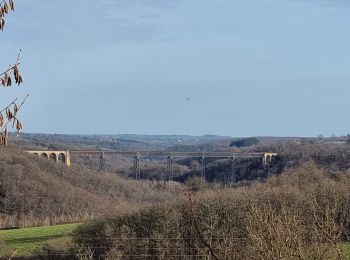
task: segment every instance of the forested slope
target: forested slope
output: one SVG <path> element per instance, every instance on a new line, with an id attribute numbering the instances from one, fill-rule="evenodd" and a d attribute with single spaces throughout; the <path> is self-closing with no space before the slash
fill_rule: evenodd
<path id="1" fill-rule="evenodd" d="M 93 254 L 92 259 L 133 259 L 146 256 L 150 259 L 277 259 L 345 259 L 350 255 L 345 245 L 349 243 L 350 223 L 350 172 L 332 172 L 318 167 L 311 161 L 295 169 L 286 170 L 282 175 L 270 177 L 266 182 L 257 182 L 249 186 L 234 188 L 216 188 L 188 194 L 188 196 L 179 197 L 171 202 L 135 213 L 119 216 L 113 219 L 90 223 L 80 226 L 74 236 L 74 248 L 88 248 Z"/>
<path id="2" fill-rule="evenodd" d="M 82 166 L 74 166 L 69 168 L 62 164 L 36 158 L 26 154 L 17 145 L 0 149 L 0 227 L 28 226 L 79 221 L 90 219 L 103 215 L 130 212 L 149 205 L 164 201 L 174 196 L 180 187 L 174 184 L 163 185 L 155 182 L 127 180 L 112 174 L 92 171 Z"/>

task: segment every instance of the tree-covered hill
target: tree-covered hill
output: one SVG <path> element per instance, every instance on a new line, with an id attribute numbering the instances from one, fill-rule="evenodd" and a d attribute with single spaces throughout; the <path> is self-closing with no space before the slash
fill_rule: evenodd
<path id="1" fill-rule="evenodd" d="M 79 221 L 86 220 L 113 213 L 133 211 L 146 206 L 161 202 L 170 198 L 180 189 L 178 185 L 173 184 L 163 185 L 157 182 L 129 180 L 106 172 L 96 172 L 81 166 L 68 167 L 62 164 L 36 158 L 24 153 L 20 147 L 13 146 L 0 149 L 0 227 L 15 227 Z"/>

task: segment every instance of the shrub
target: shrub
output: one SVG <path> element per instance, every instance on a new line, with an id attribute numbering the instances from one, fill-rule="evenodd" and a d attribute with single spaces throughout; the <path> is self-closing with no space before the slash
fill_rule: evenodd
<path id="1" fill-rule="evenodd" d="M 343 255 L 341 243 L 346 241 L 349 233 L 350 221 L 350 173 L 335 173 L 331 175 L 309 163 L 294 171 L 287 171 L 281 176 L 272 177 L 265 183 L 257 183 L 248 187 L 234 188 L 219 188 L 212 190 L 201 191 L 188 197 L 182 196 L 165 205 L 142 210 L 136 213 L 117 217 L 111 220 L 94 225 L 89 223 L 88 232 L 81 228 L 76 234 L 77 239 L 82 237 L 92 239 L 86 246 L 97 249 L 104 249 L 94 254 L 95 259 L 102 257 L 111 259 L 128 258 L 142 256 L 157 259 L 195 257 L 218 259 L 342 259 Z"/>
<path id="2" fill-rule="evenodd" d="M 243 147 L 251 146 L 259 143 L 259 140 L 257 138 L 251 137 L 253 138 L 246 138 L 232 141 L 230 144 L 230 147 L 233 147 L 234 146 L 238 148 Z"/>

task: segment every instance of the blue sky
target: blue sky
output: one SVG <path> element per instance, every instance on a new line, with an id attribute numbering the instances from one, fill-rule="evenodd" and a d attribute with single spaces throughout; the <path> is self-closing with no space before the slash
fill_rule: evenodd
<path id="1" fill-rule="evenodd" d="M 0 102 L 5 103 L 15 96 L 23 97 L 28 91 L 31 95 L 21 114 L 26 132 L 67 133 L 94 134 L 99 133 L 178 134 L 215 134 L 235 136 L 311 136 L 350 133 L 349 115 L 350 77 L 350 3 L 346 0 L 131 0 L 79 0 L 71 1 L 17 0 L 17 11 L 7 18 L 7 30 L 1 34 L 1 61 L 4 66 L 13 61 L 19 49 L 23 49 L 22 68 L 25 84 L 21 87 L 1 90 Z"/>

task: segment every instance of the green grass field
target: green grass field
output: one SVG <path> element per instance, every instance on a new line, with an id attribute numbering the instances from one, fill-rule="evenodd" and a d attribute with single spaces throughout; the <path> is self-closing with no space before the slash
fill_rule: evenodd
<path id="1" fill-rule="evenodd" d="M 17 250 L 16 256 L 32 256 L 47 242 L 53 245 L 59 246 L 60 248 L 65 247 L 70 240 L 70 236 L 71 232 L 75 230 L 80 224 L 66 224 L 62 225 L 59 225 L 43 227 L 28 228 L 8 230 L 0 230 L 0 237 L 4 242 L 4 247 L 2 243 L 0 245 L 0 257 L 4 257 L 12 255 L 13 252 Z M 344 243 L 341 245 L 341 249 L 344 255 L 344 259 L 350 260 L 350 243 Z"/>
<path id="2" fill-rule="evenodd" d="M 0 256 L 6 256 L 11 255 L 14 251 L 18 249 L 16 256 L 27 256 L 31 255 L 36 251 L 40 249 L 46 242 L 51 241 L 55 241 L 59 243 L 69 242 L 69 234 L 80 224 L 66 224 L 64 225 L 60 225 L 44 227 L 28 228 L 9 230 L 4 230 L 0 231 L 0 237 L 4 242 L 4 246 L 1 246 L 0 251 Z"/>

